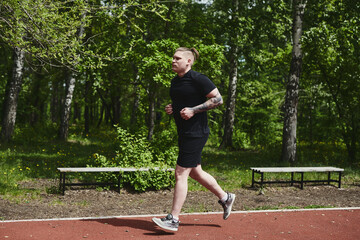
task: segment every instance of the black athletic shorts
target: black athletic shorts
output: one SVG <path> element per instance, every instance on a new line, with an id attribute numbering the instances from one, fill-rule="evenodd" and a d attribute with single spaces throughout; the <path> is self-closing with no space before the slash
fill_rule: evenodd
<path id="1" fill-rule="evenodd" d="M 201 164 L 201 156 L 203 148 L 205 145 L 208 139 L 208 135 L 207 135 L 203 137 L 189 137 L 179 136 L 178 140 L 179 152 L 177 163 L 179 166 L 187 168 L 197 167 L 198 164 Z"/>

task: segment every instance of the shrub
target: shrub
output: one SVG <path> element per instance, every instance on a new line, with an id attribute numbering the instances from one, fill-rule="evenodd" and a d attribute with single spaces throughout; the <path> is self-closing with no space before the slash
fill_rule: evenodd
<path id="1" fill-rule="evenodd" d="M 177 153 L 170 132 L 164 132 L 156 138 L 158 141 L 149 142 L 146 137 L 140 134 L 135 135 L 120 127 L 117 127 L 119 146 L 115 157 L 111 159 L 99 154 L 93 154 L 93 164 L 87 166 L 94 167 L 133 167 L 138 168 L 145 167 L 154 168 L 152 167 L 167 168 L 172 167 L 175 165 Z M 151 170 L 148 172 L 142 172 L 124 173 L 122 177 L 121 184 L 124 185 L 125 183 L 129 184 L 137 191 L 144 191 L 148 189 L 153 189 L 157 190 L 174 186 L 174 179 L 170 176 L 174 173 Z M 96 176 L 98 181 L 111 181 L 115 182 L 117 178 L 116 174 L 108 173 L 102 173 Z"/>

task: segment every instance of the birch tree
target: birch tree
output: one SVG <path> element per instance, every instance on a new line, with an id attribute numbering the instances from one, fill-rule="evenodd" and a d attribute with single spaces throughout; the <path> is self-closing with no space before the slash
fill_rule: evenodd
<path id="1" fill-rule="evenodd" d="M 237 82 L 238 78 L 238 57 L 239 47 L 237 43 L 238 39 L 239 29 L 238 27 L 239 23 L 239 0 L 234 0 L 232 3 L 233 10 L 232 8 L 231 22 L 235 29 L 232 29 L 232 31 L 229 35 L 230 37 L 229 41 L 230 41 L 229 61 L 230 67 L 229 82 L 228 87 L 224 125 L 224 131 L 220 147 L 228 147 L 232 148 L 233 144 L 232 139 L 234 127 L 235 114 L 236 102 Z"/>
<path id="2" fill-rule="evenodd" d="M 65 141 L 68 137 L 69 121 L 72 102 L 76 81 L 76 75 L 74 71 L 68 70 L 67 71 L 66 77 L 67 75 L 66 84 L 66 93 L 64 102 L 61 114 L 61 119 L 59 131 L 59 138 Z M 85 11 L 82 15 L 82 23 L 79 29 L 77 34 L 78 36 L 78 41 L 81 42 L 84 34 L 85 28 L 85 21 L 86 15 Z"/>
<path id="3" fill-rule="evenodd" d="M 286 162 L 294 163 L 296 160 L 296 140 L 297 118 L 297 111 L 299 95 L 299 82 L 301 73 L 302 61 L 302 57 L 301 39 L 303 27 L 303 18 L 307 0 L 292 0 L 293 8 L 293 21 L 292 38 L 293 44 L 292 55 L 289 78 L 287 83 L 286 90 L 284 112 L 283 139 L 281 161 Z"/>
<path id="4" fill-rule="evenodd" d="M 25 53 L 18 47 L 14 48 L 13 61 L 13 66 L 12 75 L 10 79 L 8 80 L 5 95 L 5 100 L 3 106 L 3 115 L 1 133 L 1 141 L 10 141 L 12 137 L 15 125 L 16 120 L 17 106 L 19 94 L 22 86 L 22 82 L 24 65 L 24 57 Z"/>

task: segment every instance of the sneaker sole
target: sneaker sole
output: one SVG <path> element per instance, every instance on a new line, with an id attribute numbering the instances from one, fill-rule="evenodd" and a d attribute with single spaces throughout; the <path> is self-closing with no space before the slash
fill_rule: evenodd
<path id="1" fill-rule="evenodd" d="M 178 231 L 178 230 L 177 228 L 173 228 L 166 226 L 162 225 L 162 223 L 161 219 L 157 218 L 152 218 L 152 221 L 158 226 L 163 229 L 165 229 L 171 231 Z"/>
<path id="2" fill-rule="evenodd" d="M 229 209 L 229 214 L 226 216 L 224 216 L 224 220 L 227 220 L 229 217 L 231 213 L 232 209 L 232 207 L 235 201 L 236 196 L 234 193 L 232 204 L 230 205 L 228 209 Z"/>

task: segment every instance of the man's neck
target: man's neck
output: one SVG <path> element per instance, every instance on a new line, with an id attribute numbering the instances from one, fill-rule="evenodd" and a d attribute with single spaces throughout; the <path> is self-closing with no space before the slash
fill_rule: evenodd
<path id="1" fill-rule="evenodd" d="M 179 77 L 183 77 L 187 72 L 191 70 L 191 68 L 188 68 L 188 69 L 180 73 L 177 73 Z"/>

